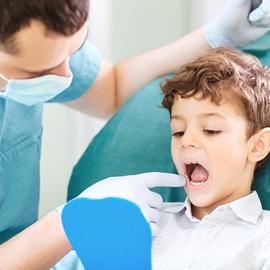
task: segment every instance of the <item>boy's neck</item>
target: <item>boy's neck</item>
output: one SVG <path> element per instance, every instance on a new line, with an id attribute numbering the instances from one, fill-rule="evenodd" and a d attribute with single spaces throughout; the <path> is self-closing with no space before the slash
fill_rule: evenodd
<path id="1" fill-rule="evenodd" d="M 210 215 L 214 210 L 223 205 L 225 205 L 242 198 L 250 194 L 251 193 L 251 189 L 250 189 L 245 192 L 243 192 L 242 196 L 237 197 L 233 199 L 225 200 L 224 200 L 221 202 L 217 202 L 205 207 L 199 207 L 192 204 L 192 202 L 191 201 L 191 206 L 192 216 L 198 219 L 198 220 L 202 220 L 205 216 Z"/>

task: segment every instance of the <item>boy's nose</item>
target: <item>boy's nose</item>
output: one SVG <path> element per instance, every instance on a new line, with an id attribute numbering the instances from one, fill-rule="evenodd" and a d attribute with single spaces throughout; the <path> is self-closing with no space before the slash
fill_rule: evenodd
<path id="1" fill-rule="evenodd" d="M 184 134 L 181 139 L 181 143 L 183 148 L 196 148 L 198 145 L 198 137 L 197 137 L 195 132 L 190 130 L 186 130 Z"/>

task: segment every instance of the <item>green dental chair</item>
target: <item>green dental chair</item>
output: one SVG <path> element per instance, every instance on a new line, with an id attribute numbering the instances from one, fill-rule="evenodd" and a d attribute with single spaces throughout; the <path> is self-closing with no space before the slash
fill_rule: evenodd
<path id="1" fill-rule="evenodd" d="M 166 110 L 159 107 L 161 103 L 162 97 L 159 83 L 164 77 L 155 80 L 146 85 L 143 89 L 132 97 L 110 120 L 99 133 L 95 136 L 74 168 L 69 182 L 68 191 L 68 200 L 72 199 L 83 191 L 84 189 L 98 181 L 108 177 L 142 173 L 154 171 L 176 173 L 176 170 L 171 158 L 170 151 L 170 144 L 171 138 L 169 122 L 169 114 Z M 255 176 L 253 189 L 258 191 L 264 209 L 270 210 L 270 158 L 262 169 Z M 270 65 L 270 31 L 259 40 L 242 49 L 244 51 L 250 53 L 258 57 L 263 65 Z M 160 187 L 152 189 L 161 194 L 165 201 L 183 201 L 186 196 L 183 188 L 174 188 Z"/>

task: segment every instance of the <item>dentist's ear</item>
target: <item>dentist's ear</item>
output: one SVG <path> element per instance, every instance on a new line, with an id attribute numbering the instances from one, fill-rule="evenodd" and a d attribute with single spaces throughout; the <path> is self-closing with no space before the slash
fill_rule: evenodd
<path id="1" fill-rule="evenodd" d="M 253 135 L 253 142 L 250 148 L 248 155 L 248 160 L 252 162 L 257 162 L 263 159 L 267 156 L 270 151 L 270 128 L 265 128 L 260 131 L 257 134 Z"/>

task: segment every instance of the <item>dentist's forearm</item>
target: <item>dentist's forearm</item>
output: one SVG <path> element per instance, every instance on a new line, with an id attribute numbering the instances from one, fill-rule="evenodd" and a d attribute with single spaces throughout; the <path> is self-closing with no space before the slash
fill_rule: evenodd
<path id="1" fill-rule="evenodd" d="M 62 226 L 61 217 L 58 212 L 54 210 L 22 232 L 0 246 L 0 270 L 25 270 L 23 269 L 40 270 L 49 269 L 54 265 L 72 249 L 67 239 Z"/>
<path id="2" fill-rule="evenodd" d="M 178 70 L 180 66 L 192 60 L 199 55 L 211 49 L 205 38 L 204 29 L 200 28 L 170 44 L 134 57 L 124 60 L 115 66 L 105 61 L 102 62 L 101 69 L 95 82 L 85 94 L 78 99 L 66 104 L 73 108 L 90 115 L 107 119 L 113 115 L 130 97 L 148 83 L 158 77 L 172 73 Z"/>
<path id="3" fill-rule="evenodd" d="M 118 105 L 120 106 L 133 94 L 144 85 L 156 78 L 164 75 L 176 72 L 180 66 L 194 59 L 199 55 L 211 49 L 205 38 L 204 29 L 200 28 L 170 44 L 135 57 L 126 60 L 120 63 L 116 67 L 116 73 L 117 89 Z"/>

